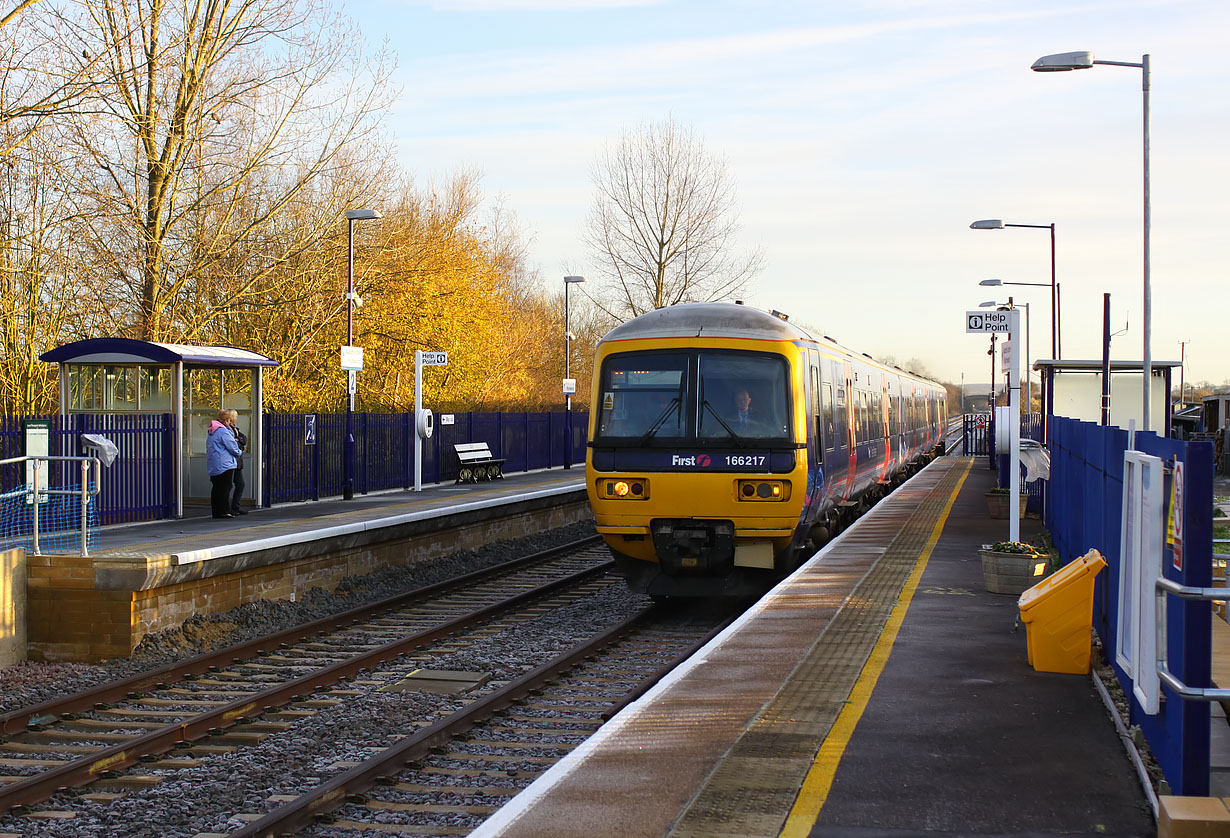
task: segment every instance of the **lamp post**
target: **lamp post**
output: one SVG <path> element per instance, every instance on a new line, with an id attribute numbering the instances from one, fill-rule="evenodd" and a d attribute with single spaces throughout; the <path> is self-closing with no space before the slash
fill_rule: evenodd
<path id="1" fill-rule="evenodd" d="M 1142 429 L 1150 432 L 1152 362 L 1151 347 L 1151 303 L 1150 248 L 1151 215 L 1150 200 L 1150 55 L 1143 54 L 1140 62 L 1124 62 L 1096 60 L 1089 50 L 1042 56 L 1034 62 L 1030 69 L 1039 72 L 1069 71 L 1090 68 L 1096 65 L 1105 65 L 1138 68 L 1142 71 L 1143 151 L 1143 396 Z"/>
<path id="2" fill-rule="evenodd" d="M 572 284 L 578 284 L 586 281 L 584 276 L 576 275 L 564 276 L 565 292 L 565 379 L 570 379 L 570 345 L 572 338 L 570 327 L 569 289 Z M 570 469 L 572 464 L 572 447 L 571 394 L 566 392 L 565 436 L 564 469 Z"/>
<path id="3" fill-rule="evenodd" d="M 348 372 L 347 388 L 348 392 L 345 426 L 345 433 L 343 457 L 343 500 L 353 499 L 355 466 L 354 458 L 353 416 L 357 386 L 357 371 L 351 368 Z M 347 304 L 347 347 L 353 346 L 354 324 L 354 309 L 362 304 L 361 298 L 355 293 L 354 286 L 353 257 L 354 221 L 376 219 L 382 217 L 378 211 L 370 209 L 345 210 L 345 216 L 348 223 L 348 288 L 346 296 Z"/>
<path id="4" fill-rule="evenodd" d="M 1045 229 L 1050 230 L 1051 272 L 1051 304 L 1052 358 L 1058 360 L 1061 355 L 1061 332 L 1059 314 L 1058 287 L 1056 280 L 1055 224 L 1042 225 L 1007 223 L 999 219 L 986 219 L 972 222 L 969 228 L 978 230 L 995 229 L 1010 227 Z M 1001 283 L 1005 284 L 1014 284 L 1046 286 L 1046 283 Z M 983 281 L 982 285 L 1001 284 L 997 281 Z"/>
<path id="5" fill-rule="evenodd" d="M 996 307 L 1003 306 L 1009 309 L 1022 306 L 1025 310 L 1025 353 L 1024 357 L 1025 363 L 1025 412 L 1028 416 L 1031 411 L 1032 390 L 1030 380 L 1030 315 L 1028 303 L 1014 304 L 1013 298 L 1009 297 L 1006 304 L 1001 304 L 994 301 L 988 301 L 980 303 L 980 307 Z M 1015 358 L 1012 363 L 1016 363 Z"/>

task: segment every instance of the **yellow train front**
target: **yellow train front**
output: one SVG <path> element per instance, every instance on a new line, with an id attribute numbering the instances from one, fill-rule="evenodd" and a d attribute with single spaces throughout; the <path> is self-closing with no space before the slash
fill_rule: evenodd
<path id="1" fill-rule="evenodd" d="M 688 304 L 656 310 L 617 327 L 598 346 L 590 415 L 587 484 L 598 527 L 633 589 L 656 596 L 741 594 L 763 589 L 767 572 L 785 571 L 800 531 L 808 485 L 807 435 L 803 400 L 792 396 L 805 390 L 800 355 L 805 334 L 780 318 L 737 304 Z"/>
<path id="2" fill-rule="evenodd" d="M 870 504 L 904 480 L 937 449 L 945 423 L 944 387 L 807 333 L 780 316 L 737 304 L 701 303 L 659 308 L 616 327 L 598 345 L 590 412 L 587 487 L 597 526 L 633 590 L 655 596 L 713 596 L 754 594 L 793 569 Z"/>

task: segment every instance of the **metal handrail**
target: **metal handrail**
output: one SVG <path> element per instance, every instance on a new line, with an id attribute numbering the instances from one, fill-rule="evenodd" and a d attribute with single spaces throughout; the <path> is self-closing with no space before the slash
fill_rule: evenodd
<path id="1" fill-rule="evenodd" d="M 39 515 L 40 499 L 44 496 L 56 494 L 65 495 L 81 495 L 81 522 L 80 529 L 82 557 L 88 557 L 88 506 L 90 498 L 98 494 L 99 490 L 97 485 L 91 485 L 89 478 L 92 463 L 96 474 L 101 474 L 101 461 L 95 456 L 28 455 L 0 460 L 0 466 L 31 461 L 73 461 L 81 463 L 81 485 L 79 490 L 39 488 L 39 470 L 37 466 L 31 473 L 30 488 L 26 496 L 32 499 L 32 548 L 35 555 L 40 554 L 40 527 Z"/>
<path id="2" fill-rule="evenodd" d="M 1160 606 L 1157 628 L 1157 660 L 1158 676 L 1162 683 L 1185 700 L 1206 701 L 1230 701 L 1230 688 L 1193 687 L 1184 683 L 1168 669 L 1165 595 L 1169 593 L 1182 599 L 1201 601 L 1230 601 L 1230 587 L 1196 587 L 1186 586 L 1160 576 L 1155 581 L 1155 593 Z"/>

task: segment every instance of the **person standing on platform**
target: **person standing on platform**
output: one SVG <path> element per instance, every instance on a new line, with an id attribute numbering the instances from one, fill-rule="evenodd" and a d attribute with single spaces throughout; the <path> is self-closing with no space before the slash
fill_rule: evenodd
<path id="1" fill-rule="evenodd" d="M 248 438 L 237 428 L 237 412 L 233 409 L 228 411 L 228 426 L 235 438 L 241 452 L 236 458 L 236 466 L 233 473 L 233 489 L 230 506 L 230 512 L 235 515 L 247 515 L 247 511 L 241 507 L 242 496 L 245 486 L 243 471 L 243 459 L 242 452 L 247 450 Z"/>
<path id="2" fill-rule="evenodd" d="M 237 441 L 229 426 L 230 410 L 220 410 L 215 420 L 211 421 L 208 431 L 206 450 L 207 467 L 212 484 L 211 497 L 212 514 L 214 518 L 231 518 L 235 517 L 230 511 L 232 484 L 234 474 L 241 451 Z"/>

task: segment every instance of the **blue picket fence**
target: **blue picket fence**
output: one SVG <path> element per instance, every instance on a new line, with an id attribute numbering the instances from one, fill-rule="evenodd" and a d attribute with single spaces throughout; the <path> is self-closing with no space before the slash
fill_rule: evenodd
<path id="1" fill-rule="evenodd" d="M 424 484 L 456 480 L 459 468 L 453 444 L 487 441 L 494 457 L 505 458 L 504 471 L 514 473 L 563 465 L 567 417 L 563 411 L 546 413 L 474 412 L 451 414 L 451 423 L 439 415 L 432 439 L 424 440 L 421 479 Z M 266 450 L 264 505 L 319 499 L 342 494 L 344 475 L 342 470 L 346 422 L 345 414 L 316 414 L 314 442 L 308 442 L 307 426 L 313 421 L 308 414 L 265 414 Z M 355 463 L 354 492 L 363 493 L 414 486 L 414 413 L 388 414 L 355 414 L 351 418 Z M 588 413 L 577 411 L 572 413 L 571 463 L 584 464 Z"/>
<path id="2" fill-rule="evenodd" d="M 172 414 L 83 414 L 69 416 L 0 418 L 0 459 L 24 456 L 24 418 L 47 419 L 51 426 L 50 454 L 65 456 L 83 455 L 82 434 L 97 434 L 108 438 L 120 448 L 117 462 L 102 471 L 97 513 L 103 525 L 173 517 L 175 513 L 175 480 L 179 471 Z M 345 414 L 264 414 L 264 505 L 319 499 L 343 494 L 343 457 L 347 418 Z M 512 473 L 563 465 L 567 418 L 563 411 L 545 413 L 515 412 L 475 412 L 451 414 L 451 425 L 437 422 L 435 435 L 423 445 L 422 483 L 426 484 L 455 480 L 458 468 L 453 443 L 487 441 L 494 456 L 507 459 L 503 470 Z M 414 414 L 354 413 L 350 419 L 354 445 L 354 492 L 363 493 L 414 486 Z M 571 463 L 584 464 L 588 413 L 572 412 Z M 0 465 L 0 491 L 10 491 L 26 483 L 24 464 Z M 80 473 L 68 465 L 54 464 L 51 480 L 59 486 L 80 482 Z M 308 444 L 309 422 L 314 440 Z"/>
<path id="3" fill-rule="evenodd" d="M 1098 575 L 1095 592 L 1093 624 L 1113 662 L 1118 621 L 1124 453 L 1128 446 L 1127 430 L 1055 417 L 1049 430 L 1050 470 L 1045 523 L 1065 563 L 1095 547 L 1107 561 L 1106 571 Z M 1213 446 L 1207 442 L 1187 442 L 1137 432 L 1134 449 L 1159 458 L 1168 464 L 1184 462 L 1184 542 L 1182 569 L 1176 569 L 1169 546 L 1162 557 L 1165 576 L 1187 586 L 1207 587 L 1212 584 L 1212 506 Z M 1164 687 L 1162 708 L 1156 716 L 1146 715 L 1133 695 L 1130 723 L 1139 725 L 1174 794 L 1201 797 L 1209 793 L 1209 708 L 1206 703 L 1184 701 Z M 1168 596 L 1166 629 L 1170 670 L 1185 684 L 1200 687 L 1211 686 L 1211 604 Z M 1127 696 L 1132 696 L 1132 681 L 1116 662 L 1115 672 Z"/>
<path id="4" fill-rule="evenodd" d="M 173 516 L 175 508 L 174 420 L 169 414 L 81 414 L 64 417 L 0 417 L 0 460 L 25 455 L 24 427 L 26 419 L 40 419 L 50 423 L 49 454 L 57 456 L 82 456 L 88 454 L 82 444 L 83 434 L 97 434 L 110 439 L 119 449 L 119 457 L 112 467 L 101 469 L 99 492 L 96 497 L 98 520 L 104 525 L 157 519 Z M 50 483 L 55 486 L 81 485 L 80 465 L 74 463 L 51 463 Z M 25 464 L 17 463 L 0 467 L 0 488 L 7 491 L 25 483 Z"/>

